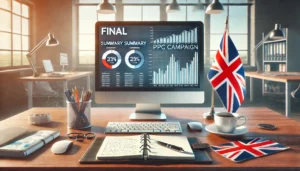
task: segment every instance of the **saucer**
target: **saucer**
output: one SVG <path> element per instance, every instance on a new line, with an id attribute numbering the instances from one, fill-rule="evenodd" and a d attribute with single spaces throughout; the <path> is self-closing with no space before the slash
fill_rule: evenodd
<path id="1" fill-rule="evenodd" d="M 219 132 L 216 125 L 214 124 L 210 124 L 205 127 L 205 128 L 208 132 L 223 136 L 239 136 L 247 133 L 248 131 L 248 130 L 245 126 L 241 126 L 237 127 L 233 133 L 229 133 Z"/>

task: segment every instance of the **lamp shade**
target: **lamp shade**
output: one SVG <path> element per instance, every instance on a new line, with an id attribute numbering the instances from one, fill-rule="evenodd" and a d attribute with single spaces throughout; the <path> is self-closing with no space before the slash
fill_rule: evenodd
<path id="1" fill-rule="evenodd" d="M 213 0 L 213 2 L 208 6 L 206 10 L 206 14 L 218 14 L 224 11 L 223 5 L 218 1 L 220 0 Z"/>
<path id="2" fill-rule="evenodd" d="M 275 24 L 275 29 L 271 31 L 269 38 L 272 39 L 280 39 L 285 38 L 285 35 L 281 28 L 281 25 L 279 24 Z"/>
<path id="3" fill-rule="evenodd" d="M 204 10 L 204 6 L 201 2 L 201 0 L 198 0 L 198 3 L 194 5 L 193 10 L 193 12 L 200 11 L 200 10 Z"/>
<path id="4" fill-rule="evenodd" d="M 55 46 L 59 45 L 59 41 L 58 41 L 55 39 L 53 34 L 51 33 L 48 34 L 48 39 L 46 43 L 46 46 Z"/>
<path id="5" fill-rule="evenodd" d="M 177 2 L 176 0 L 173 0 L 171 4 L 166 7 L 166 10 L 169 14 L 171 12 L 175 12 L 180 11 L 180 7 Z"/>
<path id="6" fill-rule="evenodd" d="M 116 12 L 113 5 L 108 2 L 108 0 L 103 0 L 103 2 L 97 6 L 97 12 L 103 14 L 112 14 Z"/>

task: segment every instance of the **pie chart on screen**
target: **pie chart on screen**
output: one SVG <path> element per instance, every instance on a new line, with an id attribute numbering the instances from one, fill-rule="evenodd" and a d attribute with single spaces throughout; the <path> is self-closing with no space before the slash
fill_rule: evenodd
<path id="1" fill-rule="evenodd" d="M 137 69 L 141 67 L 144 63 L 145 59 L 144 60 L 144 56 L 140 51 L 136 50 L 132 50 L 128 52 L 125 57 L 125 62 L 127 65 L 129 67 L 133 69 Z"/>
<path id="2" fill-rule="evenodd" d="M 102 62 L 105 67 L 109 69 L 113 69 L 118 67 L 121 63 L 122 59 L 121 61 L 121 57 L 120 55 L 117 51 L 113 50 L 109 50 L 105 52 L 102 56 Z"/>

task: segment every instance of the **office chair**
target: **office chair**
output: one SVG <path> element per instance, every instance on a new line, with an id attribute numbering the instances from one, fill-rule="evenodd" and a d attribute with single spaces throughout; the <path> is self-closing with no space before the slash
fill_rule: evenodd
<path id="1" fill-rule="evenodd" d="M 35 101 L 38 101 L 40 105 L 44 105 L 48 107 L 56 107 L 63 106 L 63 98 L 61 94 L 54 90 L 53 89 L 49 83 L 50 82 L 42 81 L 35 81 L 37 82 L 33 82 L 33 95 L 32 93 L 33 99 L 38 99 Z M 28 91 L 26 85 L 24 85 L 25 87 L 26 95 Z"/>
<path id="2" fill-rule="evenodd" d="M 54 91 L 49 83 L 50 82 L 42 81 L 37 81 L 39 82 L 34 82 L 33 87 L 33 97 L 36 98 L 43 100 L 46 98 L 47 99 L 45 104 L 48 106 L 55 107 L 61 106 L 60 105 L 60 100 L 61 102 L 60 95 L 57 91 Z"/>

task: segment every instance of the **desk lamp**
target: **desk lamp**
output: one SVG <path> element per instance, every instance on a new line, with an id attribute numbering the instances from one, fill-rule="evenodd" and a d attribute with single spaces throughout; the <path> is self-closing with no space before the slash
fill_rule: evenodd
<path id="1" fill-rule="evenodd" d="M 271 31 L 256 45 L 254 49 L 255 53 L 255 57 L 257 68 L 257 72 L 262 72 L 261 69 L 260 64 L 259 66 L 258 59 L 256 53 L 258 48 L 268 39 L 276 40 L 285 38 L 285 34 L 284 33 L 281 29 L 281 25 L 279 24 L 275 24 L 275 29 Z"/>
<path id="2" fill-rule="evenodd" d="M 33 73 L 33 77 L 35 77 L 39 75 L 39 72 L 38 74 L 37 70 L 34 65 L 32 59 L 32 55 L 40 48 L 41 48 L 44 43 L 46 43 L 46 46 L 55 46 L 59 45 L 59 42 L 55 39 L 53 34 L 51 33 L 50 33 L 38 44 L 26 55 L 29 62 L 31 66 Z"/>

